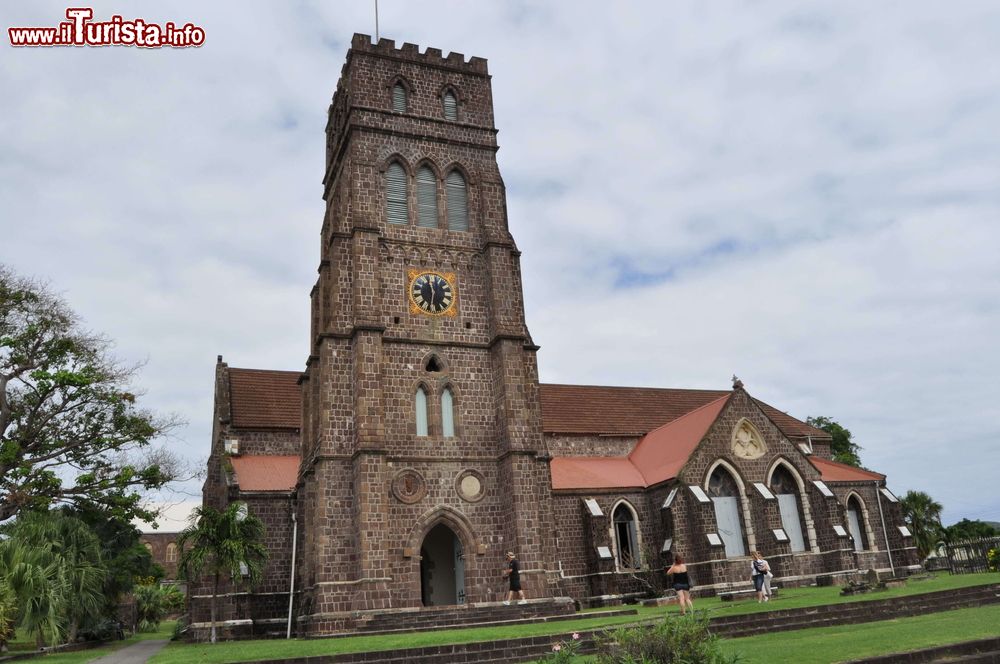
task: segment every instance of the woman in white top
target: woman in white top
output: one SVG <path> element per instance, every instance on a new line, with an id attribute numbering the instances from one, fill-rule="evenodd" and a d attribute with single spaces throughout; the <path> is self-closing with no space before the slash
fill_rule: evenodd
<path id="1" fill-rule="evenodd" d="M 751 552 L 752 557 L 751 568 L 751 576 L 757 595 L 757 601 L 760 603 L 768 600 L 764 591 L 764 584 L 766 580 L 766 574 L 769 569 L 766 560 L 764 560 L 758 551 Z"/>

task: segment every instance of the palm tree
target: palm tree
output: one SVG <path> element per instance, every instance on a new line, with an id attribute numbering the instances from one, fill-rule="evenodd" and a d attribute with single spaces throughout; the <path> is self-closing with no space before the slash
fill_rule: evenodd
<path id="1" fill-rule="evenodd" d="M 246 576 L 252 586 L 259 580 L 268 557 L 267 548 L 263 545 L 264 527 L 261 521 L 249 513 L 244 503 L 231 503 L 228 508 L 221 512 L 211 507 L 203 506 L 196 509 L 193 515 L 193 523 L 180 534 L 177 542 L 181 552 L 178 571 L 191 583 L 206 573 L 212 580 L 212 591 L 210 608 L 211 630 L 211 643 L 216 643 L 217 598 L 221 581 L 225 577 L 237 584 Z"/>
<path id="2" fill-rule="evenodd" d="M 940 518 L 943 506 L 925 492 L 910 490 L 900 500 L 903 516 L 911 532 L 917 550 L 921 560 L 925 559 L 937 546 L 944 533 Z"/>

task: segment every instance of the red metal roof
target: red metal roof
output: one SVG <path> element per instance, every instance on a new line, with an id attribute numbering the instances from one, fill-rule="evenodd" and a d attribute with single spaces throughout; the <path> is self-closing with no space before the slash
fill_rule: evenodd
<path id="1" fill-rule="evenodd" d="M 242 491 L 288 491 L 293 490 L 296 484 L 300 462 L 300 456 L 235 456 L 230 458 L 237 482 Z"/>
<path id="2" fill-rule="evenodd" d="M 824 482 L 853 482 L 862 481 L 885 480 L 885 475 L 830 460 L 810 456 L 809 461 L 821 472 L 821 477 Z"/>
<path id="3" fill-rule="evenodd" d="M 729 392 L 717 399 L 650 432 L 642 438 L 628 457 L 555 457 L 550 464 L 553 489 L 644 488 L 676 477 L 678 473 L 728 401 Z"/>
<path id="4" fill-rule="evenodd" d="M 232 426 L 240 428 L 299 429 L 301 422 L 301 391 L 298 382 L 300 372 L 231 368 L 227 371 L 229 375 Z"/>

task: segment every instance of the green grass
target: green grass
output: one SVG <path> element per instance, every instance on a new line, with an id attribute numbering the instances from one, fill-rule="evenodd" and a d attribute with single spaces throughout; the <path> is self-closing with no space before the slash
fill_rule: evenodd
<path id="1" fill-rule="evenodd" d="M 751 637 L 722 641 L 725 652 L 740 654 L 742 664 L 770 664 L 778 660 L 807 664 L 826 664 L 998 636 L 1000 632 L 1000 604 L 876 622 L 755 635 Z"/>
<path id="2" fill-rule="evenodd" d="M 579 619 L 561 622 L 409 633 L 398 635 L 374 635 L 327 639 L 262 640 L 220 643 L 215 645 L 172 643 L 150 661 L 154 664 L 170 664 L 197 661 L 201 664 L 214 664 L 295 656 L 305 656 L 406 648 L 544 635 L 561 635 L 661 617 L 678 611 L 672 607 L 638 607 L 638 616 L 623 616 L 612 618 L 588 617 L 584 612 Z M 883 599 L 1000 582 L 1000 573 L 957 575 L 940 574 L 931 579 L 910 581 L 906 586 L 869 594 L 844 597 L 839 596 L 839 587 L 813 588 L 796 588 L 779 591 L 779 596 L 767 604 L 758 604 L 752 601 L 722 602 L 716 598 L 694 600 L 696 609 L 708 611 L 711 617 L 748 614 L 782 609 Z"/>
<path id="3" fill-rule="evenodd" d="M 42 664 L 84 664 L 121 649 L 138 641 L 158 639 L 169 639 L 172 635 L 176 621 L 163 621 L 156 632 L 144 633 L 138 633 L 122 641 L 113 642 L 98 648 L 49 655 L 36 659 L 25 661 L 33 661 Z M 30 643 L 22 641 L 18 643 L 23 644 L 28 643 L 28 647 L 19 649 L 19 651 L 36 649 L 32 639 Z"/>

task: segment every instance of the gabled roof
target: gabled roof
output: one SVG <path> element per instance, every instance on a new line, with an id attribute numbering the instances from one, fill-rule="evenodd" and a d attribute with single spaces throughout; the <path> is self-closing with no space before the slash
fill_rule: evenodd
<path id="1" fill-rule="evenodd" d="M 880 480 L 885 480 L 885 475 L 870 471 L 827 459 L 810 456 L 809 460 L 816 469 L 820 471 L 822 480 L 826 482 L 851 482 Z"/>
<path id="2" fill-rule="evenodd" d="M 231 419 L 233 427 L 241 428 L 288 429 L 299 429 L 301 424 L 301 390 L 298 384 L 299 372 L 232 368 L 228 368 L 230 387 Z"/>
<path id="3" fill-rule="evenodd" d="M 300 457 L 295 455 L 281 456 L 261 456 L 235 456 L 230 458 L 237 482 L 241 491 L 292 491 L 296 485 L 300 463 Z"/>
<path id="4" fill-rule="evenodd" d="M 725 392 L 722 396 L 650 432 L 642 438 L 628 457 L 554 457 L 550 465 L 553 489 L 644 488 L 674 478 L 702 439 L 728 401 L 730 393 Z"/>

